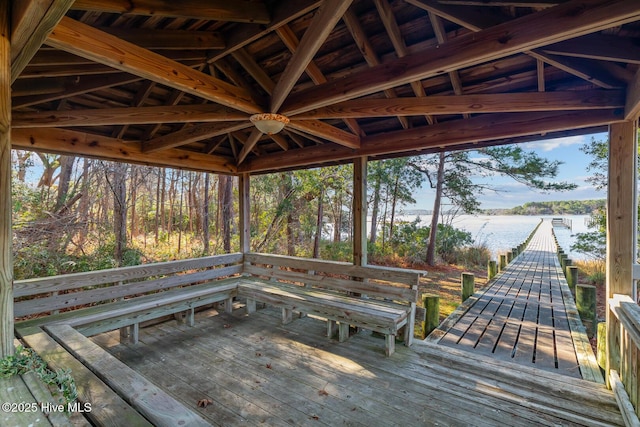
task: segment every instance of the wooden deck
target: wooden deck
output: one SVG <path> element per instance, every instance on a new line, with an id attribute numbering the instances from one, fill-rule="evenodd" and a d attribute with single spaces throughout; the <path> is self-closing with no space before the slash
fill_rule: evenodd
<path id="1" fill-rule="evenodd" d="M 456 321 L 445 323 L 434 336 L 440 345 L 486 355 L 498 360 L 510 361 L 574 377 L 602 382 L 593 353 L 576 310 L 574 301 L 558 262 L 552 232 L 551 222 L 545 221 L 540 226 L 527 247 L 489 286 L 460 308 Z"/>
<path id="2" fill-rule="evenodd" d="M 393 357 L 385 358 L 380 339 L 364 330 L 343 343 L 327 339 L 325 322 L 311 317 L 297 319 L 285 326 L 281 326 L 280 311 L 263 308 L 247 318 L 239 309 L 232 315 L 212 310 L 198 314 L 194 328 L 173 321 L 142 329 L 139 344 L 120 343 L 117 331 L 96 336 L 91 339 L 183 403 L 201 413 L 212 425 L 229 426 L 247 425 L 298 426 L 413 426 L 436 425 L 482 426 L 581 425 L 622 425 L 622 420 L 612 393 L 602 385 L 493 359 L 434 344 L 419 342 L 408 348 L 400 345 Z M 203 408 L 198 408 L 198 402 L 212 402 Z"/>

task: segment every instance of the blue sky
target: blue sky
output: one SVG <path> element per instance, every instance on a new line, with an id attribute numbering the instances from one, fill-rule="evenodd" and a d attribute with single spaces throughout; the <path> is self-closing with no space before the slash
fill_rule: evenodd
<path id="1" fill-rule="evenodd" d="M 494 185 L 498 192 L 488 191 L 480 197 L 482 209 L 499 208 L 511 208 L 532 201 L 579 200 L 606 198 L 606 193 L 602 191 L 596 191 L 594 187 L 584 180 L 591 174 L 586 169 L 588 164 L 592 159 L 581 151 L 580 147 L 592 139 L 601 140 L 609 138 L 606 133 L 593 134 L 533 142 L 524 144 L 524 148 L 535 152 L 542 157 L 563 162 L 560 166 L 557 180 L 565 181 L 579 185 L 575 190 L 567 192 L 545 193 L 528 189 L 525 185 L 518 183 L 511 178 L 497 177 L 483 180 Z M 416 205 L 406 206 L 405 209 L 425 209 L 429 210 L 433 208 L 433 189 L 424 187 L 415 192 Z"/>

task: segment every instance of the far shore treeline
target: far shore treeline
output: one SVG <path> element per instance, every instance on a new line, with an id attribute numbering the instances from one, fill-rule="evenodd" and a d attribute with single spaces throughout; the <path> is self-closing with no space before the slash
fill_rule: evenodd
<path id="1" fill-rule="evenodd" d="M 593 199 L 591 200 L 574 200 L 558 201 L 536 202 L 529 202 L 522 205 L 511 208 L 491 209 L 483 209 L 479 210 L 479 214 L 490 215 L 527 215 L 531 216 L 536 215 L 589 215 L 600 212 L 605 209 L 606 199 Z M 404 214 L 411 215 L 431 215 L 432 211 L 428 210 L 407 210 Z"/>

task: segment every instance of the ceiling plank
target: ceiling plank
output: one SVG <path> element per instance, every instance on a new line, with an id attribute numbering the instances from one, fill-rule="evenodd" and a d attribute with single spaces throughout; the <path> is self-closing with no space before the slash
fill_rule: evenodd
<path id="1" fill-rule="evenodd" d="M 236 168 L 232 159 L 226 157 L 209 155 L 185 150 L 175 149 L 166 150 L 161 157 L 143 153 L 140 149 L 139 144 L 67 129 L 47 128 L 39 129 L 12 129 L 12 148 L 80 156 L 108 160 L 148 165 L 169 167 L 202 171 L 226 173 L 236 173 Z"/>
<path id="2" fill-rule="evenodd" d="M 258 142 L 262 136 L 262 132 L 257 129 L 253 129 L 247 140 L 245 141 L 243 147 L 238 156 L 237 165 L 239 165 L 245 160 L 247 156 L 256 146 Z"/>
<path id="3" fill-rule="evenodd" d="M 169 30 L 163 30 L 143 28 L 126 28 L 100 27 L 99 29 L 110 34 L 134 44 L 147 49 L 187 50 L 210 49 L 224 49 L 225 45 L 224 41 L 218 33 L 207 31 Z"/>
<path id="4" fill-rule="evenodd" d="M 249 93 L 244 90 L 184 65 L 142 48 L 65 16 L 50 35 L 46 43 L 51 46 L 139 76 L 200 97 L 249 113 L 256 113 L 262 111 L 253 101 Z"/>
<path id="5" fill-rule="evenodd" d="M 483 94 L 452 96 L 435 95 L 424 98 L 370 99 L 352 100 L 305 112 L 291 117 L 295 122 L 299 119 L 330 119 L 346 117 L 358 118 L 371 117 L 410 116 L 428 114 L 461 114 L 540 111 L 552 111 L 623 108 L 625 100 L 625 92 L 621 90 L 592 90 L 588 91 L 538 92 L 494 94 Z"/>
<path id="6" fill-rule="evenodd" d="M 477 64 L 501 58 L 614 26 L 637 20 L 640 16 L 640 2 L 630 2 L 623 0 L 573 0 L 573 1 L 510 21 L 473 34 L 461 36 L 446 43 L 390 62 L 337 79 L 326 84 L 300 91 L 290 96 L 283 106 L 283 114 L 288 115 L 373 93 L 392 87 L 431 77 Z"/>
<path id="7" fill-rule="evenodd" d="M 640 115 L 640 70 L 638 70 L 635 75 L 632 81 L 628 86 L 626 100 L 624 118 L 625 116 L 625 120 L 637 120 Z"/>
<path id="8" fill-rule="evenodd" d="M 161 136 L 142 143 L 142 152 L 147 154 L 180 146 L 221 135 L 247 128 L 253 125 L 247 121 L 231 123 L 224 122 L 197 124 L 166 135 Z"/>
<path id="9" fill-rule="evenodd" d="M 305 32 L 296 51 L 289 62 L 288 62 L 273 91 L 270 108 L 271 112 L 277 112 L 310 62 L 342 16 L 351 4 L 352 0 L 325 0 L 318 10 L 311 23 Z"/>
<path id="10" fill-rule="evenodd" d="M 133 107 L 55 111 L 25 112 L 15 111 L 12 116 L 12 127 L 17 128 L 92 126 L 143 124 L 171 123 L 212 122 L 220 122 L 248 120 L 247 114 L 215 104 L 196 105 L 159 106 L 149 107 Z"/>
<path id="11" fill-rule="evenodd" d="M 582 58 L 609 61 L 628 63 L 640 64 L 640 47 L 629 39 L 623 37 L 601 34 L 591 34 L 584 36 L 553 44 L 541 49 L 545 52 L 551 54 Z"/>
<path id="12" fill-rule="evenodd" d="M 287 127 L 310 134 L 349 148 L 360 148 L 360 137 L 351 133 L 343 131 L 333 126 L 317 120 L 291 120 Z"/>
<path id="13" fill-rule="evenodd" d="M 264 3 L 248 0 L 183 0 L 177 1 L 155 0 L 76 0 L 71 9 L 85 11 L 115 13 L 121 14 L 123 13 L 139 15 L 198 19 L 220 21 L 241 22 L 261 24 L 268 24 L 270 20 L 269 12 Z"/>
<path id="14" fill-rule="evenodd" d="M 11 83 L 16 80 L 41 46 L 51 32 L 73 4 L 74 0 L 16 0 L 12 2 L 11 45 L 12 62 L 11 67 Z"/>
<path id="15" fill-rule="evenodd" d="M 426 11 L 433 13 L 445 19 L 461 26 L 475 32 L 503 23 L 509 19 L 509 17 L 483 7 L 467 8 L 461 8 L 443 4 L 436 0 L 405 0 L 406 2 Z"/>
<path id="16" fill-rule="evenodd" d="M 587 128 L 604 125 L 622 120 L 623 116 L 621 110 L 594 110 L 562 113 L 552 112 L 504 113 L 481 115 L 470 118 L 437 123 L 433 125 L 370 136 L 362 139 L 361 149 L 354 149 L 325 145 L 293 150 L 275 155 L 262 156 L 250 159 L 239 168 L 238 172 L 261 172 L 343 161 L 363 156 L 382 156 L 404 152 L 412 152 L 436 148 L 451 148 L 474 141 L 486 141 L 572 129 Z"/>

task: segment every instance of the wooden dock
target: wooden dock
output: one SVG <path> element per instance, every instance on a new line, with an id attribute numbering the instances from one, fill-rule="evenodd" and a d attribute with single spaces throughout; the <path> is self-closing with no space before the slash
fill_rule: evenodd
<path id="1" fill-rule="evenodd" d="M 540 226 L 525 250 L 481 292 L 460 307 L 455 322 L 446 322 L 444 327 L 432 336 L 440 345 L 489 356 L 495 359 L 514 362 L 569 376 L 602 382 L 602 378 L 596 363 L 595 357 L 578 316 L 574 301 L 558 262 L 551 222 L 545 221 Z"/>

